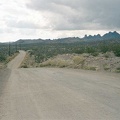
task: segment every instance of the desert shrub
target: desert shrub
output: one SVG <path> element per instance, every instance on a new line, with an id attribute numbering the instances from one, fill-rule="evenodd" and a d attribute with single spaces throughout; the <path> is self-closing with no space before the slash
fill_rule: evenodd
<path id="1" fill-rule="evenodd" d="M 105 58 L 109 58 L 110 56 L 110 54 L 109 53 L 105 53 L 104 56 Z"/>
<path id="2" fill-rule="evenodd" d="M 120 68 L 119 66 L 116 70 L 116 72 L 120 73 Z"/>
<path id="3" fill-rule="evenodd" d="M 61 67 L 59 68 L 67 67 L 68 66 L 68 62 L 64 60 L 56 60 L 52 59 L 54 60 L 49 60 L 40 64 L 40 67 L 51 66 Z"/>
<path id="4" fill-rule="evenodd" d="M 91 70 L 95 71 L 96 69 L 96 67 L 90 67 L 89 70 Z"/>
<path id="5" fill-rule="evenodd" d="M 107 66 L 103 68 L 105 69 L 103 70 L 109 70 L 111 68 Z"/>
<path id="6" fill-rule="evenodd" d="M 87 70 L 91 70 L 96 71 L 97 69 L 97 67 L 91 66 L 85 66 L 84 69 Z"/>
<path id="7" fill-rule="evenodd" d="M 85 60 L 86 59 L 82 56 L 74 56 L 73 58 L 73 62 L 76 64 L 83 64 L 83 63 Z"/>
<path id="8" fill-rule="evenodd" d="M 116 51 L 115 49 L 114 54 L 118 57 L 120 57 L 120 48 L 116 48 Z"/>
<path id="9" fill-rule="evenodd" d="M 63 67 L 67 67 L 68 66 L 68 62 L 64 60 L 59 60 L 57 66 L 63 68 Z"/>
<path id="10" fill-rule="evenodd" d="M 20 67 L 23 68 L 27 68 L 29 67 L 25 64 L 24 64 Z"/>
<path id="11" fill-rule="evenodd" d="M 104 70 L 106 70 L 106 71 L 110 69 L 110 66 L 106 64 L 103 65 Z"/>
<path id="12" fill-rule="evenodd" d="M 109 51 L 109 46 L 105 44 L 101 44 L 103 45 L 100 45 L 100 51 L 103 53 L 107 53 L 105 52 Z"/>
<path id="13" fill-rule="evenodd" d="M 0 62 L 2 62 L 6 60 L 6 57 L 4 55 L 0 54 Z"/>
<path id="14" fill-rule="evenodd" d="M 49 60 L 40 64 L 40 67 L 51 66 L 52 62 L 52 60 Z"/>
<path id="15" fill-rule="evenodd" d="M 91 54 L 91 55 L 96 57 L 97 56 L 100 54 L 98 52 L 94 52 L 92 53 Z"/>
<path id="16" fill-rule="evenodd" d="M 96 52 L 94 47 L 90 46 L 86 46 L 88 47 L 85 47 L 85 52 L 88 53 L 92 53 Z"/>
<path id="17" fill-rule="evenodd" d="M 120 70 L 120 67 L 118 67 L 117 70 Z"/>

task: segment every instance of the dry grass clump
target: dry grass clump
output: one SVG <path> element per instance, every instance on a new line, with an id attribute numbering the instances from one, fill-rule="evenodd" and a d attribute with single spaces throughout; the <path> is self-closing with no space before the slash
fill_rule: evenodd
<path id="1" fill-rule="evenodd" d="M 120 73 L 120 68 L 119 66 L 116 70 L 117 73 Z"/>
<path id="2" fill-rule="evenodd" d="M 82 67 L 82 69 L 91 70 L 96 70 L 99 68 L 95 66 L 86 66 L 85 63 L 86 57 L 85 57 L 82 55 L 71 55 L 72 57 L 67 59 L 63 59 L 67 57 L 62 57 L 66 55 L 60 55 L 62 56 L 58 56 L 52 59 L 50 59 L 40 64 L 40 67 L 58 67 L 63 68 L 64 67 L 81 69 Z"/>
<path id="3" fill-rule="evenodd" d="M 96 71 L 98 68 L 94 66 L 86 66 L 82 69 L 89 70 L 91 70 Z"/>
<path id="4" fill-rule="evenodd" d="M 73 58 L 73 62 L 78 65 L 79 64 L 83 64 L 85 60 L 86 59 L 82 56 L 74 56 Z"/>
<path id="5" fill-rule="evenodd" d="M 40 67 L 51 66 L 51 67 L 53 66 L 56 67 L 54 66 L 62 68 L 65 67 L 69 66 L 69 64 L 66 60 L 56 59 L 58 60 L 51 59 L 47 61 L 40 64 Z"/>
<path id="6" fill-rule="evenodd" d="M 45 67 L 46 66 L 53 67 L 57 67 L 64 68 L 62 67 L 76 68 L 82 68 L 80 67 L 84 64 L 85 58 L 85 57 L 78 55 L 72 56 L 71 58 L 67 57 L 69 58 L 63 56 L 66 56 L 64 55 L 59 56 L 61 55 L 58 56 L 52 59 L 50 59 L 40 64 L 40 67 Z"/>
<path id="7" fill-rule="evenodd" d="M 104 64 L 103 67 L 105 71 L 106 69 L 106 71 L 110 69 L 110 66 L 108 64 Z"/>
<path id="8" fill-rule="evenodd" d="M 27 64 L 23 63 L 20 67 L 23 68 L 28 68 Z"/>

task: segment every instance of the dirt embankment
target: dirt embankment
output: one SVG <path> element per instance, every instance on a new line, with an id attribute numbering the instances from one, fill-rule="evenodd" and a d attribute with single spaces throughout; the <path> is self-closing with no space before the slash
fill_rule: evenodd
<path id="1" fill-rule="evenodd" d="M 36 63 L 33 56 L 31 58 L 29 54 L 29 52 L 27 55 L 24 61 L 21 66 L 22 67 L 26 68 L 33 67 L 58 67 L 62 68 L 66 67 L 68 68 L 83 69 L 87 70 L 102 71 L 116 72 L 120 72 L 120 57 L 116 57 L 113 52 L 107 52 L 109 53 L 102 54 L 100 53 L 99 55 L 95 56 L 88 54 L 68 54 L 58 55 L 45 61 L 42 63 Z"/>

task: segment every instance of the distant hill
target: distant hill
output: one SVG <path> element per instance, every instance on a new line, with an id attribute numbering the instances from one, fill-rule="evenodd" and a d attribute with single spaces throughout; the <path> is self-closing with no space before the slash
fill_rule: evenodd
<path id="1" fill-rule="evenodd" d="M 66 38 L 61 38 L 52 40 L 50 39 L 44 39 L 46 40 L 42 39 L 21 39 L 17 41 L 16 42 L 16 43 L 21 44 L 31 44 L 35 43 L 33 44 L 42 43 L 70 43 L 79 42 L 82 40 L 78 37 L 70 37 Z"/>
<path id="2" fill-rule="evenodd" d="M 115 31 L 114 32 L 110 32 L 105 34 L 105 35 L 102 36 L 103 39 L 120 39 L 120 34 Z"/>
<path id="3" fill-rule="evenodd" d="M 93 35 L 95 36 L 90 35 L 88 36 L 86 35 L 81 39 L 86 40 L 101 40 L 102 38 L 103 37 L 99 34 L 97 35 Z"/>
<path id="4" fill-rule="evenodd" d="M 81 38 L 77 37 L 70 37 L 66 38 L 62 38 L 53 40 L 53 42 L 60 43 L 69 43 L 80 42 L 81 40 Z"/>
<path id="5" fill-rule="evenodd" d="M 92 36 L 92 35 L 87 36 L 86 34 L 82 39 L 87 40 L 107 40 L 116 39 L 120 39 L 120 34 L 115 31 L 114 32 L 110 32 L 105 34 L 102 36 L 100 34 Z"/>
<path id="6" fill-rule="evenodd" d="M 16 42 L 16 43 L 21 44 L 31 44 L 35 43 L 33 44 L 42 43 L 72 43 L 84 41 L 93 41 L 108 40 L 117 40 L 115 39 L 120 40 L 120 34 L 115 31 L 114 32 L 110 32 L 105 34 L 102 36 L 100 34 L 96 35 L 91 36 L 93 35 L 85 35 L 83 38 L 75 37 L 61 38 L 52 40 L 50 39 L 21 39 L 17 41 Z"/>
<path id="7" fill-rule="evenodd" d="M 15 42 L 18 42 L 16 43 L 27 44 L 38 43 L 42 43 L 44 41 L 41 39 L 21 39 Z"/>

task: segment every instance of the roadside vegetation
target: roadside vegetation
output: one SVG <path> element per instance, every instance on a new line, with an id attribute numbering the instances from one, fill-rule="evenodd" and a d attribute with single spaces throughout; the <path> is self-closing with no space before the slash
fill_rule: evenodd
<path id="1" fill-rule="evenodd" d="M 87 42 L 65 43 L 45 43 L 37 44 L 27 45 L 23 45 L 23 49 L 25 50 L 29 50 L 30 56 L 34 56 L 35 60 L 35 62 L 40 63 L 45 61 L 52 57 L 53 57 L 59 54 L 72 54 L 74 53 L 79 54 L 88 53 L 94 56 L 96 56 L 100 53 L 112 52 L 111 51 L 116 55 L 114 56 L 120 57 L 120 40 L 118 41 L 114 41 L 110 40 L 112 41 L 105 41 L 91 42 Z"/>
<path id="2" fill-rule="evenodd" d="M 26 59 L 22 65 L 22 67 L 26 67 L 24 68 L 31 67 L 59 67 L 78 68 L 90 70 L 99 70 L 101 69 L 106 71 L 110 71 L 119 72 L 120 62 L 120 40 L 106 40 L 104 41 L 84 41 L 72 43 L 42 43 L 36 44 L 22 45 L 22 49 L 23 49 L 27 51 L 28 50 L 27 58 Z"/>
<path id="3" fill-rule="evenodd" d="M 6 64 L 11 60 L 19 53 L 18 50 L 17 50 L 15 45 L 11 45 L 8 43 L 4 44 L 0 44 L 0 69 L 6 67 Z"/>
<path id="4" fill-rule="evenodd" d="M 100 70 L 116 72 L 120 73 L 120 40 L 118 39 L 114 40 L 104 40 L 92 41 L 86 40 L 88 41 L 82 41 L 71 43 L 47 42 L 43 43 L 34 43 L 30 44 L 14 43 L 9 44 L 9 43 L 4 44 L 0 44 L 0 68 L 6 67 L 5 66 L 6 64 L 18 54 L 18 50 L 21 49 L 27 51 L 27 54 L 22 64 L 21 63 L 21 67 L 25 68 L 34 67 L 58 67 L 63 68 L 63 67 L 80 69 L 93 70 Z"/>

